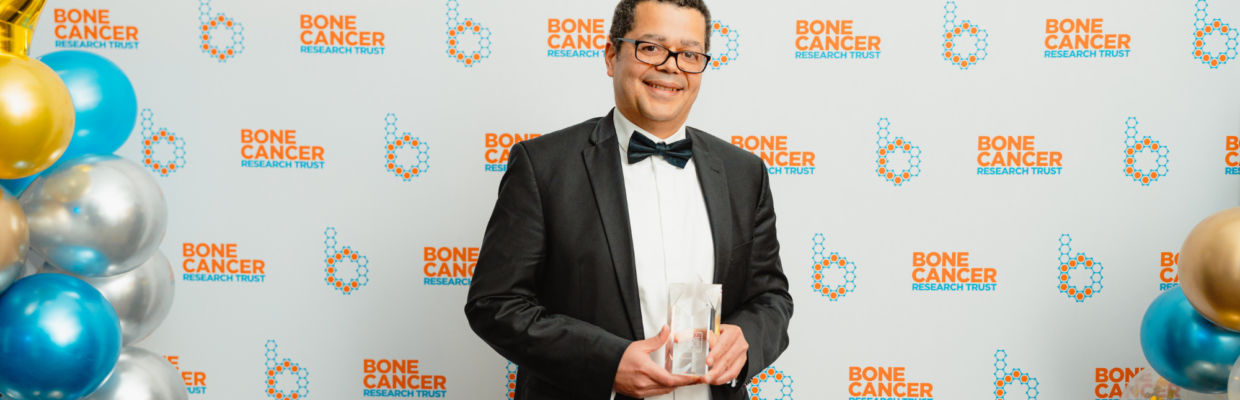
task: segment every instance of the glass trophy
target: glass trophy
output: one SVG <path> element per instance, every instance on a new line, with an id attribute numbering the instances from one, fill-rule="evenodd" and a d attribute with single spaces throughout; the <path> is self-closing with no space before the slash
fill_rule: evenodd
<path id="1" fill-rule="evenodd" d="M 672 283 L 668 284 L 669 294 L 669 302 L 668 325 L 672 334 L 665 347 L 666 352 L 665 365 L 667 371 L 673 374 L 694 375 L 706 375 L 708 369 L 706 362 L 710 347 L 718 336 L 722 284 L 707 284 L 699 280 L 689 283 Z"/>

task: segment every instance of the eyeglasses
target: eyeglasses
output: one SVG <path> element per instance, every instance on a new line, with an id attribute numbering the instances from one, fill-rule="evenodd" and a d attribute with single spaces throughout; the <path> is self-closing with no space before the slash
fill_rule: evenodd
<path id="1" fill-rule="evenodd" d="M 625 38 L 618 38 L 619 41 L 633 43 L 635 47 L 635 58 L 644 63 L 655 66 L 660 66 L 666 63 L 672 56 L 676 56 L 676 64 L 679 69 L 687 73 L 691 73 L 695 74 L 704 72 L 711 58 L 708 54 L 690 51 L 686 51 L 674 52 L 661 45 L 656 43 Z"/>

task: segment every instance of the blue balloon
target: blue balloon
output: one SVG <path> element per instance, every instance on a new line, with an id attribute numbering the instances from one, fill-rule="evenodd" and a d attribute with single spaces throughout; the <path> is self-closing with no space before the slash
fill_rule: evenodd
<path id="1" fill-rule="evenodd" d="M 98 388 L 112 372 L 119 357 L 122 341 L 120 324 L 115 310 L 99 291 L 78 278 L 59 274 L 38 274 L 18 280 L 0 296 L 0 394 L 17 399 L 46 399 L 73 400 L 87 396 Z"/>
<path id="2" fill-rule="evenodd" d="M 1144 355 L 1155 371 L 1171 383 L 1192 391 L 1202 393 L 1225 393 L 1231 368 L 1240 356 L 1240 333 L 1230 331 L 1213 324 L 1198 313 L 1184 295 L 1181 288 L 1177 287 L 1160 294 L 1148 308 L 1141 324 L 1140 339 Z"/>
<path id="3" fill-rule="evenodd" d="M 134 129 L 138 113 L 137 100 L 132 84 L 121 69 L 106 58 L 89 52 L 68 50 L 50 53 L 38 58 L 57 73 L 67 86 L 74 104 L 76 118 L 73 137 L 61 160 L 65 160 L 88 154 L 112 154 L 124 144 Z"/>
<path id="4" fill-rule="evenodd" d="M 21 193 L 42 173 L 38 173 L 30 176 L 11 180 L 0 179 L 0 186 L 1 186 L 10 191 L 10 193 L 16 197 L 20 197 Z"/>

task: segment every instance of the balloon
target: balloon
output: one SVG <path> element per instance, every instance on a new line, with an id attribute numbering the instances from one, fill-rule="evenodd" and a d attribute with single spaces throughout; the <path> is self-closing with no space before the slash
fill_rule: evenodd
<path id="1" fill-rule="evenodd" d="M 134 129 L 138 113 L 137 101 L 132 84 L 118 66 L 102 56 L 83 51 L 68 50 L 54 52 L 42 56 L 38 59 L 52 69 L 62 79 L 70 94 L 76 114 L 73 135 L 63 158 L 67 160 L 88 154 L 112 154 L 124 144 Z"/>
<path id="2" fill-rule="evenodd" d="M 68 146 L 72 137 L 75 117 L 73 105 L 67 87 L 52 70 L 38 60 L 0 51 L 0 101 L 0 161 L 0 179 L 13 179 L 25 177 L 41 172 L 59 159 Z M 0 9 L 4 9 L 7 2 L 0 0 Z"/>
<path id="3" fill-rule="evenodd" d="M 0 361 L 0 395 L 16 399 L 47 399 L 70 400 L 82 398 L 97 389 L 113 370 L 121 349 L 121 329 L 114 310 L 99 292 L 81 280 L 67 275 L 42 274 L 20 279 L 0 296 Z"/>
<path id="4" fill-rule="evenodd" d="M 123 335 L 123 345 L 128 346 L 144 339 L 160 325 L 171 309 L 174 295 L 174 275 L 168 259 L 158 250 L 152 257 L 135 269 L 121 274 L 105 277 L 78 277 L 100 291 L 113 307 L 118 315 Z M 73 274 L 51 267 L 44 270 L 45 273 Z"/>
<path id="5" fill-rule="evenodd" d="M 1180 288 L 1176 287 L 1160 294 L 1147 309 L 1140 328 L 1140 339 L 1143 352 L 1153 369 L 1170 382 L 1189 390 L 1208 394 L 1222 393 L 1226 390 L 1228 377 L 1231 367 L 1240 356 L 1240 333 L 1225 330 L 1211 323 L 1195 311 Z"/>
<path id="6" fill-rule="evenodd" d="M 98 390 L 88 396 L 85 400 L 188 400 L 189 396 L 184 382 L 178 370 L 164 358 L 145 349 L 134 347 L 123 347 L 114 372 Z"/>
<path id="7" fill-rule="evenodd" d="M 31 249 L 54 266 L 78 275 L 95 277 L 116 275 L 136 268 L 155 253 L 165 233 L 167 212 L 164 196 L 154 178 L 136 163 L 113 155 L 89 155 L 67 161 L 39 177 L 20 198 L 30 227 Z"/>
<path id="8" fill-rule="evenodd" d="M 1195 226 L 1183 243 L 1179 259 L 1179 269 L 1180 286 L 1194 307 L 1206 318 L 1218 325 L 1234 331 L 1240 331 L 1240 207 L 1234 207 L 1216 213 L 1206 218 Z"/>
<path id="9" fill-rule="evenodd" d="M 4 292 L 21 274 L 27 256 L 29 245 L 29 234 L 25 215 L 16 198 L 11 195 L 5 189 L 0 188 L 0 293 Z"/>
<path id="10" fill-rule="evenodd" d="M 0 179 L 0 187 L 7 189 L 15 196 L 20 196 L 32 181 L 37 178 L 39 174 L 36 174 L 22 178 L 12 179 Z"/>
<path id="11" fill-rule="evenodd" d="M 1144 400 L 1159 399 L 1157 400 L 1178 398 L 1182 389 L 1163 378 L 1151 368 L 1145 368 L 1126 383 L 1120 398 L 1124 400 L 1139 399 Z"/>
<path id="12" fill-rule="evenodd" d="M 1240 367 L 1236 366 L 1240 364 L 1240 359 L 1238 359 L 1235 365 L 1233 365 L 1227 386 L 1228 400 L 1240 400 Z"/>

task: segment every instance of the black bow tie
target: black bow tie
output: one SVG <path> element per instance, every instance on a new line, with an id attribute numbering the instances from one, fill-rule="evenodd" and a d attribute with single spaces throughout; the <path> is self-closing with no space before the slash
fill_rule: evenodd
<path id="1" fill-rule="evenodd" d="M 639 162 L 653 155 L 658 155 L 663 157 L 666 161 L 675 166 L 683 169 L 692 155 L 692 142 L 688 137 L 670 144 L 664 143 L 656 143 L 642 134 L 636 131 L 631 134 L 627 152 L 629 164 L 631 164 Z"/>

